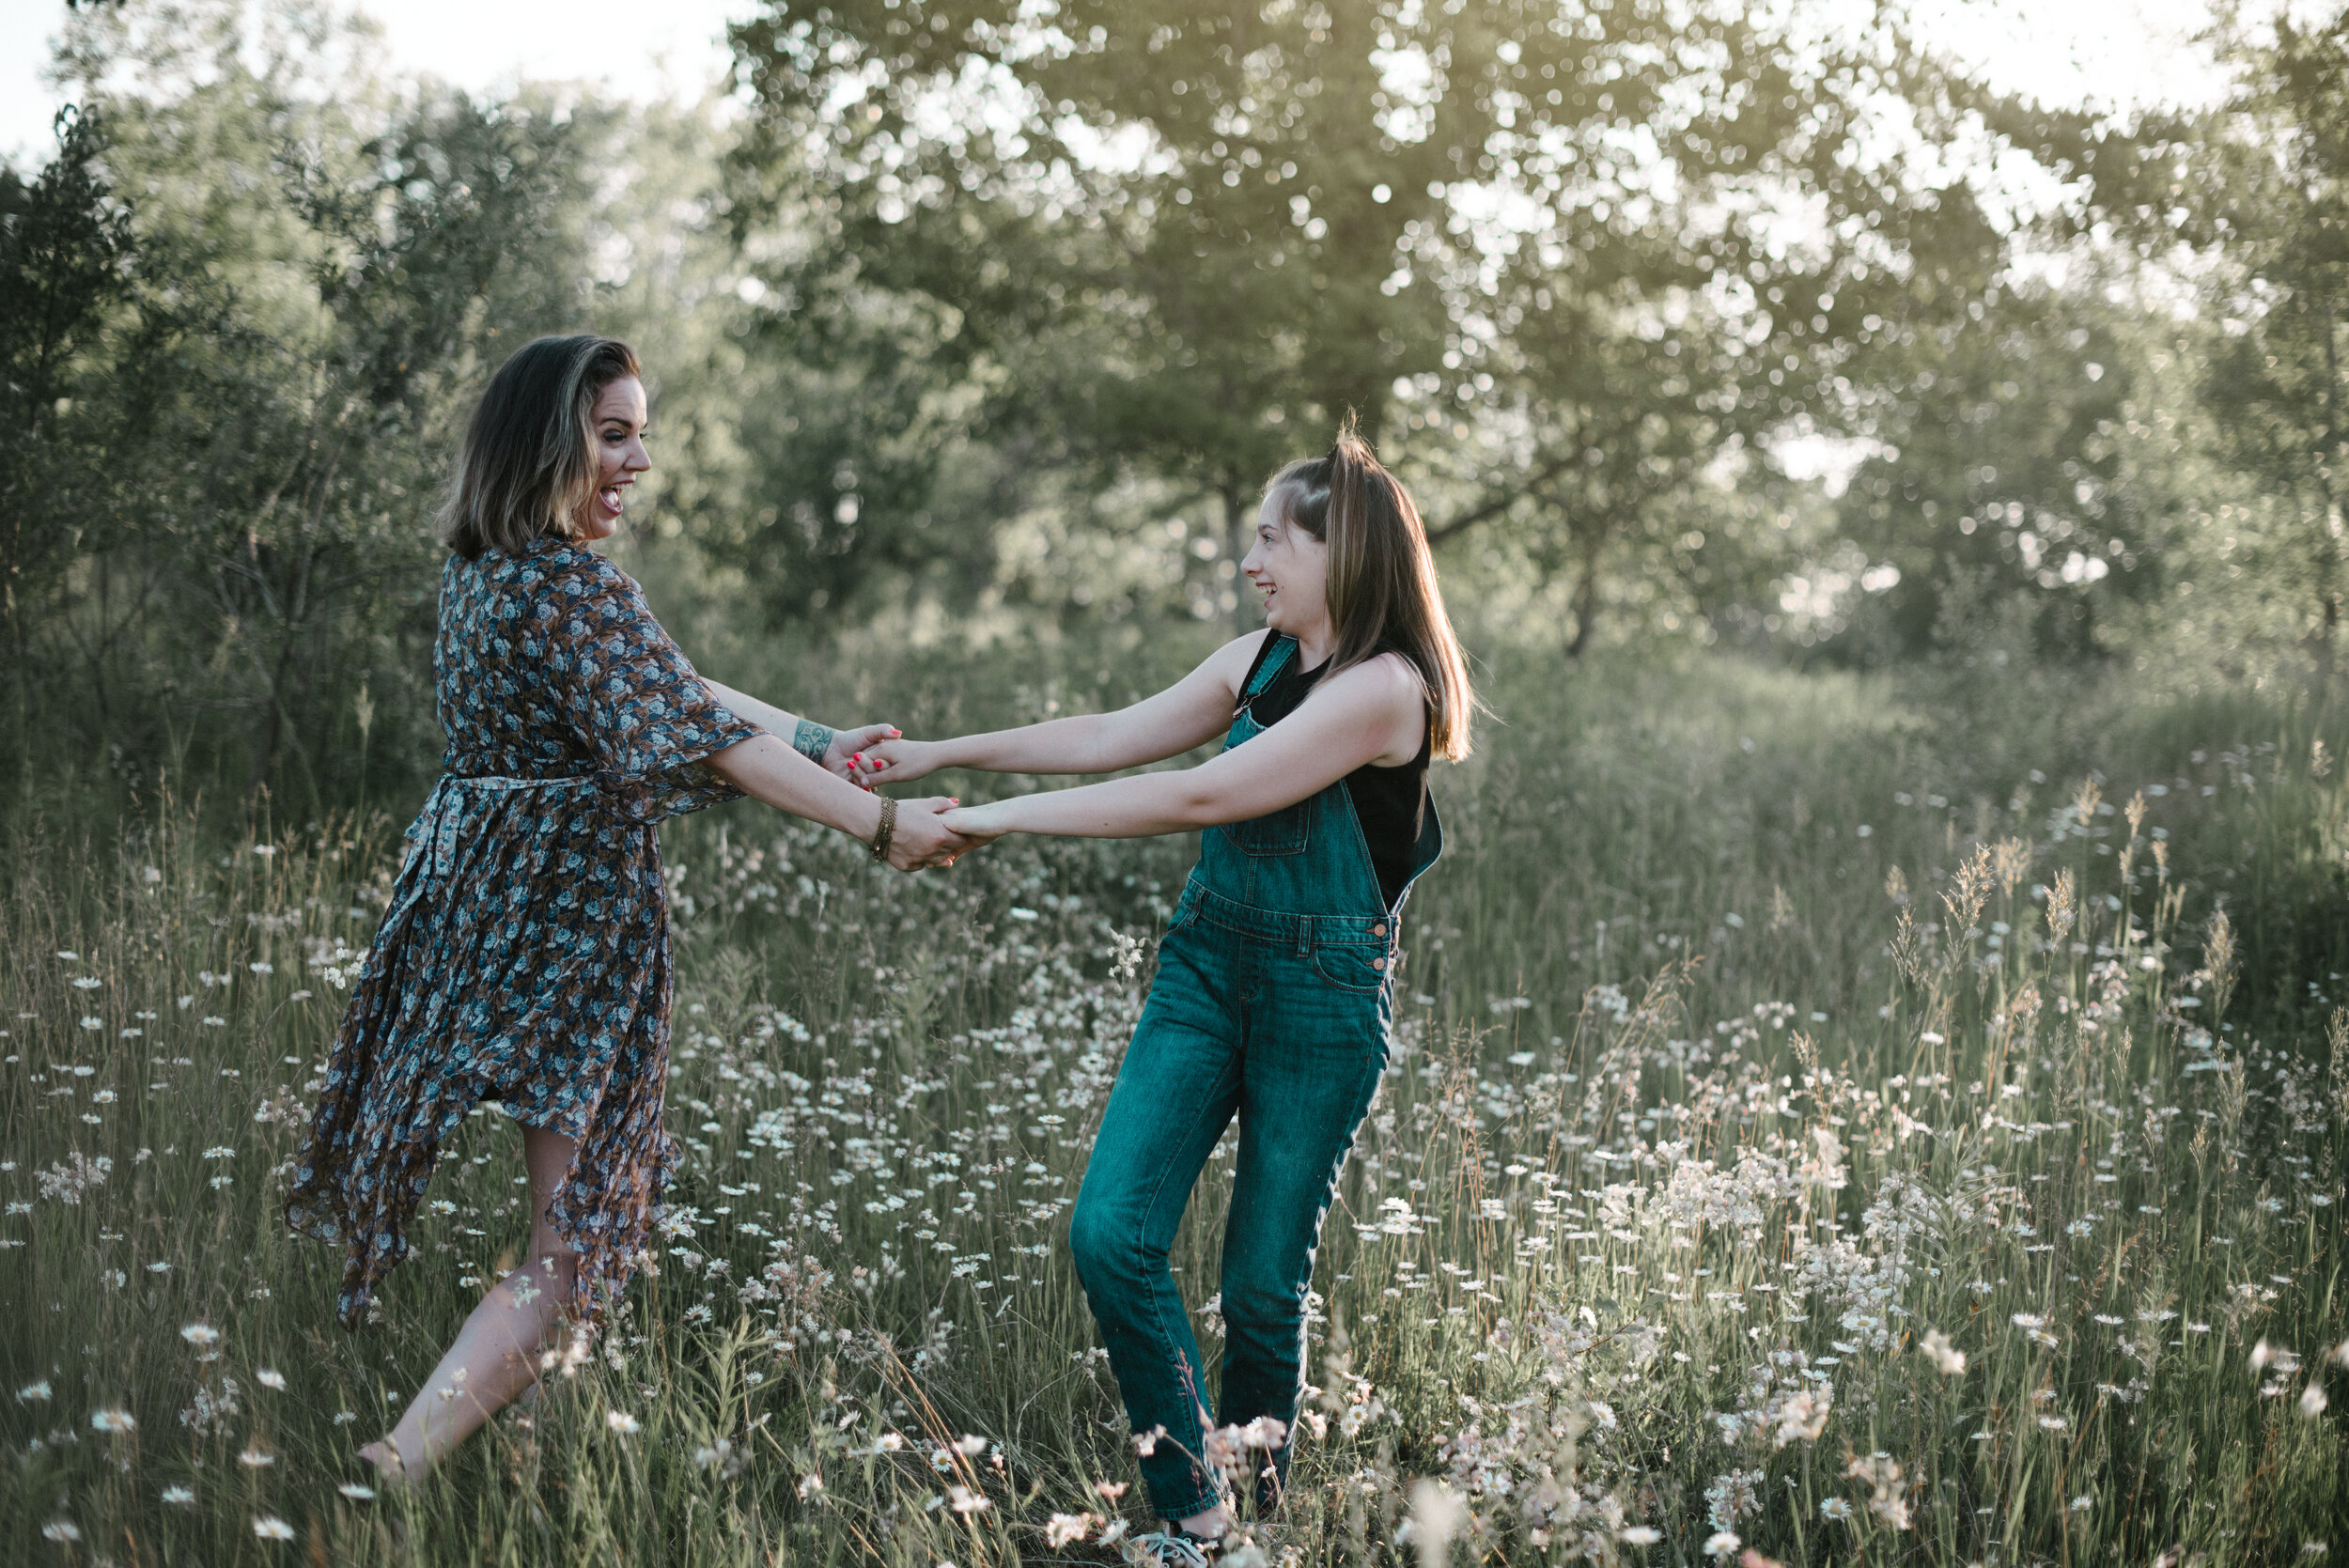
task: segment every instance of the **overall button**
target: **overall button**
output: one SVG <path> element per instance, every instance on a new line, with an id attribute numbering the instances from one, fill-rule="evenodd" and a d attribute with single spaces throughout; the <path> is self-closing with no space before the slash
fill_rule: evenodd
<path id="1" fill-rule="evenodd" d="M 1387 926 L 1384 921 L 1374 924 L 1370 931 L 1374 937 L 1384 938 L 1387 934 Z"/>
<path id="2" fill-rule="evenodd" d="M 1376 970 L 1383 970 L 1388 960 L 1382 955 L 1372 959 L 1372 967 Z"/>

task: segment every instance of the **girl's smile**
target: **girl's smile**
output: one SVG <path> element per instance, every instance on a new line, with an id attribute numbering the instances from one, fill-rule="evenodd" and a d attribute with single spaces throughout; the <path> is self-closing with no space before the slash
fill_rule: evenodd
<path id="1" fill-rule="evenodd" d="M 1289 521 L 1278 505 L 1278 497 L 1268 495 L 1260 510 L 1254 544 L 1241 563 L 1241 569 L 1261 596 L 1266 625 L 1273 630 L 1298 636 L 1316 663 L 1325 650 L 1328 633 L 1327 621 L 1328 544 Z"/>

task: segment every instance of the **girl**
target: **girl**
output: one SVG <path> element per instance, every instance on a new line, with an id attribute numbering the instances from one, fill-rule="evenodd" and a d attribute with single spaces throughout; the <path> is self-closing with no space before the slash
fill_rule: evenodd
<path id="1" fill-rule="evenodd" d="M 443 570 L 435 660 L 439 716 L 448 739 L 443 774 L 407 836 L 411 848 L 338 1033 L 286 1208 L 293 1229 L 346 1248 L 339 1315 L 352 1324 L 408 1246 L 405 1233 L 443 1141 L 476 1101 L 497 1098 L 521 1124 L 534 1203 L 529 1260 L 486 1295 L 392 1433 L 361 1452 L 387 1477 L 416 1476 L 535 1381 L 542 1342 L 565 1315 L 594 1316 L 629 1278 L 676 1151 L 661 1126 L 672 977 L 655 822 L 744 794 L 855 835 L 901 870 L 938 863 L 967 846 L 938 816 L 949 800 L 884 801 L 850 782 L 854 754 L 889 726 L 837 733 L 699 677 L 651 615 L 634 582 L 586 546 L 615 532 L 630 487 L 647 469 L 646 396 L 633 351 L 615 340 L 585 335 L 535 340 L 498 369 L 473 417 L 440 534 L 452 551 Z"/>
<path id="2" fill-rule="evenodd" d="M 1268 629 L 1227 644 L 1174 687 L 1125 710 L 932 743 L 888 738 L 866 753 L 872 780 L 907 781 L 946 766 L 1024 772 L 1104 773 L 1174 756 L 1226 733 L 1225 751 L 1208 764 L 949 811 L 944 823 L 974 841 L 1017 831 L 1121 838 L 1205 829 L 1202 856 L 1173 914 L 1148 1001 L 1111 1095 L 1074 1213 L 1069 1245 L 1125 1398 L 1151 1498 L 1167 1529 L 1139 1539 L 1160 1563 L 1197 1568 L 1233 1518 L 1199 1452 L 1206 1418 L 1201 1358 L 1167 1265 L 1168 1250 L 1203 1163 L 1236 1113 L 1241 1132 L 1220 1276 L 1226 1339 L 1215 1426 L 1269 1419 L 1283 1429 L 1256 1490 L 1267 1504 L 1278 1498 L 1301 1386 L 1304 1306 L 1321 1222 L 1385 1063 L 1403 903 L 1411 882 L 1439 857 L 1442 834 L 1423 784 L 1430 757 L 1464 757 L 1475 698 L 1441 599 L 1423 524 L 1407 491 L 1349 430 L 1326 457 L 1289 464 L 1268 486 L 1244 572 L 1262 594 Z"/>

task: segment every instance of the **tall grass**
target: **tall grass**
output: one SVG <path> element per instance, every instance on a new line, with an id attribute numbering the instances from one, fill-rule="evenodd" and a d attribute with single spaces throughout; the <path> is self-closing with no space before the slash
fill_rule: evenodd
<path id="1" fill-rule="evenodd" d="M 2288 702 L 2192 706 L 2015 681 L 2005 704 L 1870 681 L 1703 666 L 1497 672 L 1502 717 L 1471 764 L 1437 776 L 1453 850 L 1412 902 L 1394 1051 L 1320 1255 L 1309 1405 L 1289 1498 L 1243 1546 L 1269 1562 L 1701 1560 L 1750 1547 L 1786 1560 L 2281 1562 L 2329 1544 L 2349 1501 L 2333 1350 L 2349 1333 L 2337 1287 L 2349 1031 L 2325 1037 L 2339 978 L 2340 737 Z M 681 979 L 668 1123 L 689 1154 L 660 1257 L 612 1326 L 412 1497 L 348 1498 L 355 1449 L 400 1406 L 525 1233 L 514 1133 L 486 1110 L 452 1142 L 378 1324 L 347 1334 L 330 1312 L 339 1259 L 281 1234 L 275 1193 L 397 846 L 382 823 L 199 839 L 174 811 L 79 849 L 20 841 L 0 917 L 0 1539 L 26 1561 L 1108 1561 L 1144 1515 L 1116 1397 L 1061 1241 L 1090 1138 L 1147 980 L 1147 946 L 1189 864 L 1185 845 L 1002 844 L 944 877 L 884 877 L 849 844 L 739 804 L 668 831 Z M 1066 647 L 974 680 L 946 654 L 844 665 L 821 710 L 965 724 L 1123 698 L 1134 664 Z M 1228 1144 L 1213 1162 L 1175 1256 L 1208 1344 Z"/>

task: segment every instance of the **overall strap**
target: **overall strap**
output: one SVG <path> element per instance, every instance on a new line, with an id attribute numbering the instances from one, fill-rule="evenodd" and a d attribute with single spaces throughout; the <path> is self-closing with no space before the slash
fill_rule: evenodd
<path id="1" fill-rule="evenodd" d="M 1297 650 L 1298 644 L 1295 637 L 1276 633 L 1261 649 L 1242 690 L 1239 709 L 1244 710 L 1250 702 L 1271 685 Z"/>

